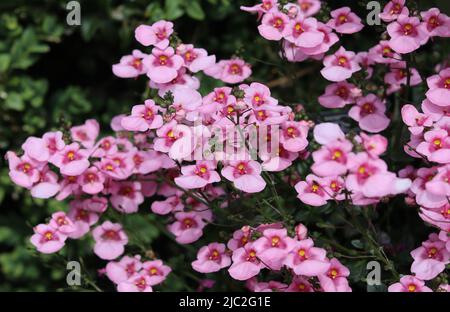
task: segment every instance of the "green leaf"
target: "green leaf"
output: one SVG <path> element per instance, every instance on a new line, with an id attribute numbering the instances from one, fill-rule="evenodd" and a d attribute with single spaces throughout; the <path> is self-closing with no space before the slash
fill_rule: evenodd
<path id="1" fill-rule="evenodd" d="M 11 110 L 23 111 L 25 107 L 22 97 L 21 98 L 20 94 L 14 92 L 10 92 L 12 93 L 9 93 L 5 101 L 5 104 L 6 108 L 13 109 Z"/>
<path id="2" fill-rule="evenodd" d="M 202 20 L 205 18 L 205 14 L 199 2 L 197 1 L 190 1 L 185 4 L 186 13 L 188 14 L 189 18 L 190 17 L 197 20 Z"/>
<path id="3" fill-rule="evenodd" d="M 10 55 L 6 54 L 0 54 L 0 72 L 6 72 L 9 67 L 11 62 L 11 58 Z"/>
<path id="4" fill-rule="evenodd" d="M 181 1 L 177 0 L 166 0 L 165 3 L 165 14 L 166 18 L 170 20 L 174 20 L 180 17 L 184 14 L 184 12 L 181 6 Z"/>

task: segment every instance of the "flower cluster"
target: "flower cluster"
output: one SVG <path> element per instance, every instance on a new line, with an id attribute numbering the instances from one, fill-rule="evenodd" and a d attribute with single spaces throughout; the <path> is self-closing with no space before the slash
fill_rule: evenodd
<path id="1" fill-rule="evenodd" d="M 313 239 L 309 237 L 307 228 L 302 224 L 297 225 L 293 237 L 289 236 L 287 229 L 280 224 L 264 224 L 254 228 L 247 226 L 234 232 L 232 237 L 226 245 L 219 243 L 211 243 L 203 247 L 198 251 L 197 258 L 192 264 L 193 269 L 202 273 L 216 272 L 227 267 L 231 277 L 240 281 L 246 281 L 246 285 L 250 290 L 259 292 L 266 291 L 309 292 L 321 291 L 330 292 L 351 292 L 347 279 L 351 272 L 335 258 L 330 259 L 326 257 L 327 252 L 324 248 L 315 247 Z M 280 273 L 286 270 L 288 274 L 284 275 L 283 282 L 272 280 L 265 282 L 258 282 L 257 277 L 264 268 L 275 273 Z"/>
<path id="2" fill-rule="evenodd" d="M 298 182 L 295 186 L 300 200 L 306 204 L 313 206 L 320 206 L 326 204 L 328 200 L 341 201 L 350 201 L 355 205 L 367 205 L 379 202 L 382 197 L 406 192 L 412 183 L 408 178 L 399 178 L 393 173 L 388 171 L 387 165 L 379 156 L 385 152 L 387 147 L 387 139 L 380 135 L 369 135 L 362 133 L 358 136 L 347 138 L 338 125 L 331 123 L 321 123 L 314 128 L 314 140 L 323 146 L 312 153 L 313 163 L 311 167 L 312 174 L 307 175 L 304 181 Z"/>

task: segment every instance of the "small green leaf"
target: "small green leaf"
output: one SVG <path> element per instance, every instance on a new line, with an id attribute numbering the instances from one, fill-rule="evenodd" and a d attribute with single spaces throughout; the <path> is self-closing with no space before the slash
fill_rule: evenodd
<path id="1" fill-rule="evenodd" d="M 186 12 L 188 15 L 190 17 L 197 20 L 202 20 L 205 18 L 205 14 L 199 2 L 197 1 L 190 1 L 185 4 Z"/>

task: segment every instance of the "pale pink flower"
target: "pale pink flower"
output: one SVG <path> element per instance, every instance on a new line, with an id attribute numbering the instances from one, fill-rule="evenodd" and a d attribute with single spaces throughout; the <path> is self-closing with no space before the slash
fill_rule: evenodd
<path id="1" fill-rule="evenodd" d="M 168 47 L 169 43 L 169 38 L 173 31 L 173 23 L 164 20 L 160 20 L 151 25 L 152 26 L 146 25 L 141 25 L 136 28 L 135 33 L 135 37 L 138 42 L 145 46 L 153 45 L 160 49 L 164 49 Z"/>
<path id="2" fill-rule="evenodd" d="M 289 17 L 285 14 L 277 10 L 271 10 L 263 16 L 261 23 L 262 24 L 258 26 L 258 30 L 262 37 L 268 40 L 273 40 L 278 41 L 287 35 L 289 30 L 288 25 L 289 21 Z"/>
<path id="3" fill-rule="evenodd" d="M 429 287 L 425 286 L 425 282 L 415 277 L 410 275 L 407 275 L 402 277 L 398 283 L 393 284 L 388 287 L 388 292 L 432 292 L 432 291 Z"/>
<path id="4" fill-rule="evenodd" d="M 203 229 L 206 225 L 198 213 L 194 212 L 179 212 L 175 214 L 176 221 L 168 226 L 169 231 L 176 236 L 176 241 L 181 244 L 189 244 L 199 239 L 203 234 Z"/>
<path id="5" fill-rule="evenodd" d="M 284 262 L 285 265 L 290 268 L 298 275 L 310 276 L 314 276 L 326 273 L 330 266 L 330 264 L 326 256 L 326 250 L 321 248 L 314 247 L 314 243 L 312 239 L 308 238 L 300 241 L 296 241 L 291 252 L 287 256 Z"/>
<path id="6" fill-rule="evenodd" d="M 163 125 L 163 121 L 162 116 L 158 114 L 160 108 L 155 104 L 153 100 L 149 99 L 150 100 L 145 100 L 145 104 L 135 105 L 132 109 L 131 116 L 126 116 L 121 119 L 121 124 L 123 128 L 129 131 L 146 131 L 150 129 L 157 129 Z"/>
<path id="7" fill-rule="evenodd" d="M 333 55 L 329 55 L 324 58 L 323 63 L 325 67 L 320 71 L 323 77 L 330 81 L 339 82 L 347 79 L 351 77 L 353 73 L 359 71 L 361 68 L 357 62 L 355 58 L 355 53 L 351 51 L 346 51 L 344 47 L 340 47 Z"/>
<path id="8" fill-rule="evenodd" d="M 174 50 L 172 47 L 168 47 L 162 50 L 157 48 L 152 49 L 152 53 L 147 57 L 143 61 L 144 66 L 148 69 L 147 75 L 153 82 L 158 83 L 167 83 L 177 77 L 178 71 L 184 63 L 183 57 L 176 55 Z"/>
<path id="9" fill-rule="evenodd" d="M 107 221 L 93 229 L 92 234 L 95 241 L 94 249 L 94 253 L 102 259 L 106 260 L 110 260 L 114 259 L 123 254 L 124 250 L 124 246 L 128 243 L 128 238 L 122 228 L 122 225 L 118 223 L 111 223 L 110 221 Z"/>
<path id="10" fill-rule="evenodd" d="M 414 51 L 427 42 L 429 37 L 425 27 L 420 21 L 418 17 L 408 17 L 408 15 L 402 15 L 404 14 L 398 16 L 397 20 L 391 23 L 387 27 L 387 31 L 391 38 L 389 42 L 390 47 L 396 52 L 401 54 L 405 54 Z"/>
<path id="11" fill-rule="evenodd" d="M 409 13 L 408 9 L 405 5 L 406 0 L 392 0 L 387 3 L 383 9 L 382 13 L 378 14 L 382 20 L 386 22 L 390 22 L 396 20 L 399 16 L 400 15 L 406 15 L 406 17 Z"/>
<path id="12" fill-rule="evenodd" d="M 334 29 L 336 32 L 344 34 L 350 34 L 358 32 L 364 27 L 362 23 L 360 18 L 354 13 L 353 13 L 349 7 L 344 7 L 331 11 L 332 18 L 328 21 L 327 25 Z"/>
<path id="13" fill-rule="evenodd" d="M 166 279 L 168 274 L 172 271 L 170 267 L 166 265 L 164 265 L 163 261 L 159 260 L 153 260 L 151 261 L 147 261 L 142 263 L 142 268 L 144 272 L 146 272 L 149 277 L 148 282 L 151 286 L 153 286 L 161 283 Z"/>
<path id="14" fill-rule="evenodd" d="M 261 176 L 261 167 L 259 163 L 255 161 L 249 160 L 251 161 L 230 161 L 229 164 L 224 167 L 221 172 L 224 177 L 228 180 L 233 182 L 236 188 L 243 191 L 247 193 L 256 193 L 261 191 L 265 188 L 266 184 L 264 180 Z"/>
<path id="15" fill-rule="evenodd" d="M 356 100 L 356 104 L 350 109 L 349 114 L 350 117 L 358 122 L 361 129 L 372 133 L 376 133 L 384 130 L 389 126 L 390 120 L 385 114 L 386 108 L 385 104 L 374 94 L 369 94 Z"/>
<path id="16" fill-rule="evenodd" d="M 216 164 L 212 161 L 197 161 L 196 165 L 183 166 L 181 169 L 182 176 L 177 177 L 173 180 L 176 184 L 183 188 L 189 189 L 202 188 L 211 183 L 220 182 L 221 179 L 218 173 L 214 169 L 216 168 Z"/>
<path id="17" fill-rule="evenodd" d="M 223 268 L 228 267 L 231 263 L 231 259 L 227 252 L 224 244 L 215 243 L 211 243 L 199 249 L 197 256 L 197 260 L 192 262 L 192 266 L 195 271 L 202 273 L 210 273 L 219 271 Z"/>
<path id="18" fill-rule="evenodd" d="M 35 234 L 31 236 L 30 240 L 32 244 L 36 247 L 39 252 L 47 254 L 54 253 L 58 251 L 64 247 L 67 236 L 58 230 L 51 226 L 46 224 L 40 224 L 36 226 L 35 225 L 34 230 Z"/>
<path id="19" fill-rule="evenodd" d="M 135 78 L 147 72 L 147 68 L 143 64 L 143 59 L 149 55 L 143 53 L 139 50 L 133 50 L 131 55 L 126 55 L 121 58 L 119 63 L 112 66 L 112 70 L 114 74 L 118 77 L 125 78 Z"/>

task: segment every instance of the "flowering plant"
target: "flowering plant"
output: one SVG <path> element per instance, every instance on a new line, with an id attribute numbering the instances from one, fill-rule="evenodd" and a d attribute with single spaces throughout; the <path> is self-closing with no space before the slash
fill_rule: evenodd
<path id="1" fill-rule="evenodd" d="M 143 47 L 123 57 L 111 69 L 120 78 L 146 77 L 148 84 L 145 100 L 111 120 L 112 134 L 101 136 L 99 122 L 91 118 L 81 125 L 59 129 L 25 141 L 20 152 L 8 151 L 9 178 L 19 186 L 29 190 L 33 198 L 68 200 L 68 210 L 53 213 L 46 222 L 36 225 L 30 241 L 39 253 L 47 254 L 58 253 L 73 240 L 81 240 L 92 247 L 92 252 L 105 262 L 98 275 L 106 275 L 119 291 L 150 291 L 160 288 L 171 275 L 189 274 L 200 289 L 212 288 L 217 280 L 226 280 L 254 291 L 349 292 L 362 280 L 351 276 L 357 268 L 351 263 L 363 259 L 383 264 L 383 285 L 391 292 L 447 291 L 448 287 L 446 268 L 450 261 L 449 229 L 450 121 L 448 114 L 450 78 L 447 55 L 436 62 L 433 74 L 426 79 L 418 68 L 422 48 L 434 49 L 435 42 L 450 36 L 450 18 L 435 8 L 422 12 L 410 12 L 404 1 L 389 1 L 379 16 L 384 22 L 382 35 L 373 47 L 357 53 L 344 48 L 344 37 L 356 34 L 364 28 L 362 21 L 349 7 L 337 8 L 324 17 L 325 4 L 317 0 L 280 1 L 264 0 L 254 6 L 241 9 L 257 14 L 259 34 L 267 40 L 280 42 L 280 58 L 289 62 L 319 64 L 321 77 L 330 83 L 316 98 L 322 112 L 337 112 L 337 119 L 308 113 L 307 104 L 285 103 L 277 98 L 269 84 L 252 80 L 252 66 L 240 56 L 219 60 L 204 49 L 181 41 L 169 20 L 136 27 L 135 38 Z M 376 221 L 403 200 L 411 211 L 417 207 L 419 217 L 434 229 L 421 246 L 411 251 L 412 266 L 405 271 L 392 260 L 396 248 Z M 171 256 L 143 243 L 141 234 L 128 223 L 133 214 L 151 215 L 147 228 L 156 227 L 170 238 L 170 242 L 189 252 L 181 265 L 170 267 Z M 402 164 L 393 155 L 400 133 L 383 134 L 389 127 L 410 132 L 402 156 L 412 158 Z M 201 93 L 205 76 L 224 84 Z M 423 101 L 419 107 L 412 94 L 422 92 Z M 94 280 L 86 276 L 87 283 L 99 290 Z M 422 84 L 426 80 L 428 90 L 414 89 Z M 339 240 L 337 234 L 351 242 Z"/>

